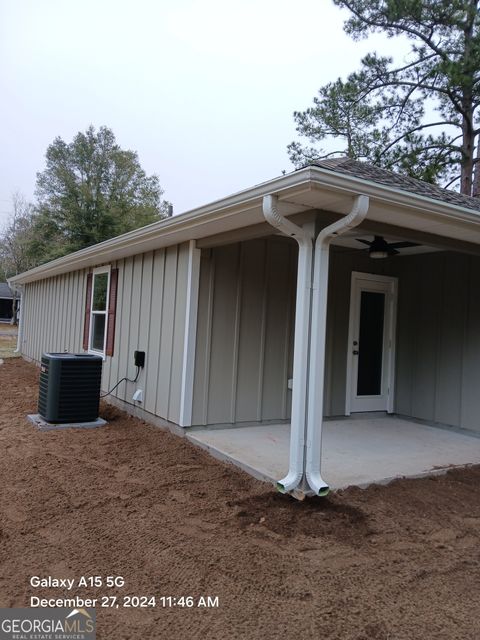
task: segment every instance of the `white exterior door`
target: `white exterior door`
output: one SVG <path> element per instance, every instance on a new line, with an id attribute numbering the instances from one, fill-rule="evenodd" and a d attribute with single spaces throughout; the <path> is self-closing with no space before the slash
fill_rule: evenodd
<path id="1" fill-rule="evenodd" d="M 351 282 L 350 312 L 347 369 L 346 414 L 354 412 L 382 411 L 393 412 L 394 371 L 395 355 L 395 334 L 397 291 L 397 278 L 357 272 L 353 272 Z"/>

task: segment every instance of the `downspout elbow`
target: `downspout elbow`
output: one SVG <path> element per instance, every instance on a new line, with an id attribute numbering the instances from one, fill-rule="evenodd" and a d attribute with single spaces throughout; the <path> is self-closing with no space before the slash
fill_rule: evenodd
<path id="1" fill-rule="evenodd" d="M 348 215 L 338 220 L 320 231 L 316 241 L 316 248 L 320 247 L 335 237 L 341 235 L 343 235 L 351 229 L 361 224 L 367 215 L 369 207 L 369 197 L 364 195 L 360 195 L 356 197 L 352 207 Z"/>
<path id="2" fill-rule="evenodd" d="M 297 225 L 286 218 L 280 213 L 278 205 L 278 196 L 272 195 L 266 195 L 263 199 L 263 211 L 264 217 L 269 224 L 277 229 L 285 235 L 295 238 L 299 244 L 303 244 L 306 240 L 311 241 L 314 237 L 303 228 Z"/>
<path id="3" fill-rule="evenodd" d="M 319 471 L 312 472 L 308 468 L 306 472 L 306 477 L 308 485 L 312 490 L 316 496 L 323 497 L 327 496 L 330 491 L 330 486 L 324 480 L 321 475 Z"/>
<path id="4" fill-rule="evenodd" d="M 290 469 L 287 475 L 276 483 L 276 487 L 279 492 L 285 494 L 289 493 L 298 487 L 301 482 L 303 475 L 303 470 L 297 469 Z"/>

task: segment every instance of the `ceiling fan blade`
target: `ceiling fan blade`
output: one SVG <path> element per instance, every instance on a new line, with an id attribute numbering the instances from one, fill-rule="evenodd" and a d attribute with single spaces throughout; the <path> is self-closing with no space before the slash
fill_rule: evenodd
<path id="1" fill-rule="evenodd" d="M 406 242 L 399 242 L 389 243 L 389 246 L 395 249 L 399 249 L 404 248 L 419 246 L 419 244 L 417 243 L 405 241 Z"/>
<path id="2" fill-rule="evenodd" d="M 398 255 L 401 253 L 396 249 L 391 246 L 393 245 L 389 245 L 389 247 L 388 252 L 389 256 Z"/>
<path id="3" fill-rule="evenodd" d="M 357 241 L 364 244 L 368 246 L 371 246 L 373 242 L 359 238 L 356 238 L 356 242 Z"/>

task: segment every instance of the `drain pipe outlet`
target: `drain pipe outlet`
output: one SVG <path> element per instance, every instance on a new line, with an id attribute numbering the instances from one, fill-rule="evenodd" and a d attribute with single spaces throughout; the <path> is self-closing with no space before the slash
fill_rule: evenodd
<path id="1" fill-rule="evenodd" d="M 348 215 L 321 230 L 315 242 L 315 258 L 312 309 L 312 321 L 311 350 L 309 373 L 309 388 L 306 457 L 306 476 L 308 484 L 316 495 L 326 495 L 330 489 L 327 484 L 321 477 L 321 445 L 323 414 L 324 380 L 325 372 L 325 352 L 329 262 L 329 248 L 332 240 L 360 224 L 366 217 L 369 205 L 369 197 L 360 194 L 355 199 L 352 209 Z"/>
<path id="2" fill-rule="evenodd" d="M 310 324 L 312 269 L 313 245 L 313 233 L 306 228 L 301 227 L 288 220 L 280 213 L 277 196 L 270 195 L 263 197 L 263 211 L 266 221 L 285 235 L 295 238 L 299 246 L 297 281 L 293 376 L 291 423 L 290 440 L 289 471 L 287 475 L 277 483 L 277 489 L 283 493 L 292 491 L 299 486 L 303 479 L 305 470 L 304 459 L 306 420 L 307 374 L 308 351 Z"/>

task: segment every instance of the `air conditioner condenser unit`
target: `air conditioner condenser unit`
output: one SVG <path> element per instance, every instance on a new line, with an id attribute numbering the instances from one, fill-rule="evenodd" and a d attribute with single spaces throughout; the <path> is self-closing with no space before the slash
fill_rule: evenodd
<path id="1" fill-rule="evenodd" d="M 92 422 L 98 419 L 103 358 L 100 356 L 89 354 L 45 353 L 42 357 L 39 390 L 38 413 L 47 423 L 73 423 Z"/>

